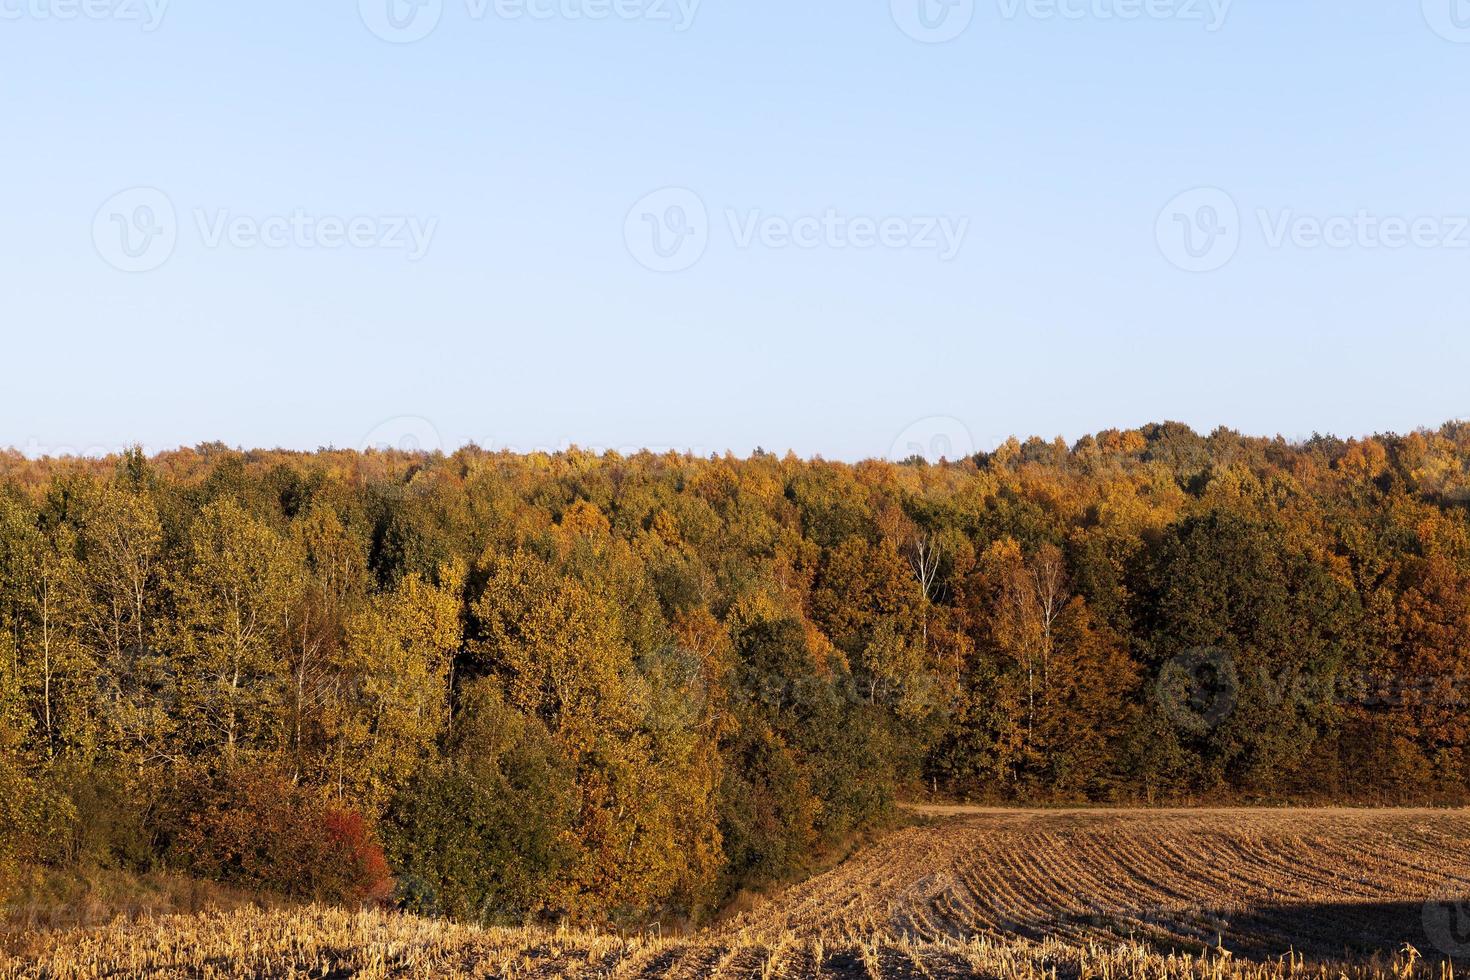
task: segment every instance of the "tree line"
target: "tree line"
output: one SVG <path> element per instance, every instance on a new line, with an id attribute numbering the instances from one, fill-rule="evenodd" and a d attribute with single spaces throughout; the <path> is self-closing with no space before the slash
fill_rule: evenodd
<path id="1" fill-rule="evenodd" d="M 236 452 L 221 445 L 100 460 L 0 458 L 0 894 L 46 869 L 89 865 L 172 869 L 303 898 L 388 901 L 422 912 L 484 922 L 700 920 L 741 889 L 791 879 L 858 834 L 892 821 L 896 800 L 925 793 L 987 801 L 1098 802 L 1252 801 L 1459 802 L 1470 787 L 1470 425 L 1361 439 L 1259 440 L 1221 429 L 1206 437 L 1173 423 L 1092 435 L 1072 445 L 1033 439 L 960 461 L 840 464 L 758 452 L 749 458 L 565 453 Z"/>

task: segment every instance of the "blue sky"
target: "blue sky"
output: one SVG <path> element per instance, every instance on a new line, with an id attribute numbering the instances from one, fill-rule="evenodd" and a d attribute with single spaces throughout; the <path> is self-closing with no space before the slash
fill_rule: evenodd
<path id="1" fill-rule="evenodd" d="M 208 442 L 302 448 L 410 441 L 451 446 L 772 449 L 853 459 L 942 444 L 989 448 L 1009 434 L 1065 436 L 1165 419 L 1294 437 L 1409 429 L 1470 415 L 1470 186 L 1464 100 L 1470 78 L 1470 1 L 1339 4 L 1318 0 L 831 0 L 795 3 L 670 0 L 284 0 L 0 0 L 0 209 L 8 369 L 0 389 L 0 443 L 35 453 Z"/>

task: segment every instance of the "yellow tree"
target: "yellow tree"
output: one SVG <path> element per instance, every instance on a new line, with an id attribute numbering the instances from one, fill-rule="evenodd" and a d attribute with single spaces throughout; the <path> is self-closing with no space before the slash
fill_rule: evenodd
<path id="1" fill-rule="evenodd" d="M 157 586 L 163 532 L 156 508 L 149 497 L 109 484 L 97 484 L 85 498 L 80 539 L 87 579 L 95 604 L 90 623 L 96 641 L 116 662 L 123 663 L 142 654 L 149 645 L 151 601 Z"/>
<path id="2" fill-rule="evenodd" d="M 542 719 L 577 772 L 580 801 L 573 866 L 559 890 L 558 902 L 570 915 L 594 919 L 619 911 L 642 917 L 680 893 L 702 897 L 712 875 L 708 859 L 719 850 L 713 819 L 710 729 L 705 707 L 670 697 L 669 679 L 692 681 L 704 675 L 705 659 L 696 651 L 645 651 L 645 670 L 640 672 L 625 628 L 633 617 L 615 599 L 633 569 L 612 570 L 631 556 L 624 548 L 603 557 L 610 567 L 588 562 L 590 575 L 607 574 L 610 581 L 583 582 L 526 550 L 488 560 L 486 588 L 472 608 L 479 629 L 471 650 L 501 678 L 515 708 Z M 692 628 L 689 638 L 703 647 L 713 642 L 704 629 Z"/>
<path id="3" fill-rule="evenodd" d="M 417 771 L 448 722 L 448 696 L 452 663 L 461 639 L 460 600 L 464 579 L 463 567 L 441 569 L 439 586 L 427 583 L 415 575 L 406 576 L 395 591 L 373 597 L 362 610 L 347 617 L 342 644 L 333 665 L 338 679 L 334 697 L 325 709 L 327 727 L 333 743 L 333 777 L 337 793 L 374 813 L 380 810 L 393 792 Z"/>
<path id="4" fill-rule="evenodd" d="M 1038 692 L 1049 690 L 1059 622 L 1068 600 L 1062 554 L 1054 545 L 1044 544 L 1030 557 L 1024 556 L 1016 540 L 1007 538 L 993 544 L 985 556 L 985 566 L 993 587 L 992 630 L 997 645 L 1017 661 L 1026 676 L 1028 738 L 1035 730 Z"/>
<path id="5" fill-rule="evenodd" d="M 13 501 L 0 499 L 0 628 L 12 637 L 16 652 L 16 680 L 21 698 L 34 721 L 39 757 L 49 762 L 70 751 L 86 753 L 96 746 L 97 703 L 97 666 L 78 643 L 78 628 L 85 601 L 74 536 L 64 524 L 55 529 L 52 541 L 37 528 L 34 517 Z"/>
<path id="6" fill-rule="evenodd" d="M 29 818 L 30 784 L 24 763 L 24 748 L 30 721 L 22 705 L 20 689 L 17 652 L 8 634 L 0 631 L 0 825 L 6 829 L 0 836 L 0 902 L 4 901 L 15 884 L 19 868 L 21 838 Z"/>
<path id="7" fill-rule="evenodd" d="M 77 608 L 79 641 L 97 664 L 99 688 L 107 714 L 109 743 L 142 770 L 148 763 L 169 755 L 167 743 L 171 722 L 157 694 L 167 686 L 162 657 L 156 648 L 154 616 L 162 582 L 163 530 L 155 502 L 146 491 L 128 489 L 110 483 L 88 484 L 80 494 L 76 551 L 80 559 L 81 596 Z M 58 566 L 58 577 L 66 571 Z"/>
<path id="8" fill-rule="evenodd" d="M 849 538 L 830 553 L 812 595 L 811 606 L 815 620 L 837 648 L 843 651 L 868 702 L 886 702 L 906 721 L 918 721 L 937 708 L 946 671 L 929 636 L 930 603 L 922 581 L 889 537 L 872 546 L 859 538 Z"/>
<path id="9" fill-rule="evenodd" d="M 32 613 L 29 628 L 23 635 L 26 653 L 24 675 L 37 706 L 38 735 L 48 761 L 67 751 L 89 755 L 98 748 L 95 687 L 97 664 L 79 642 L 78 628 L 85 603 L 82 588 L 82 570 L 76 559 L 68 531 L 59 529 L 60 547 L 43 543 L 35 555 L 30 582 Z"/>
<path id="10" fill-rule="evenodd" d="M 480 627 L 479 639 L 471 648 L 502 673 L 507 682 L 509 701 L 522 711 L 538 716 L 576 752 L 591 750 L 605 721 L 628 727 L 634 717 L 627 699 L 618 697 L 632 662 L 631 652 L 618 642 L 618 612 L 578 582 L 559 578 L 547 562 L 524 550 L 494 561 L 485 589 L 472 609 Z"/>
<path id="11" fill-rule="evenodd" d="M 287 618 L 304 577 L 300 549 L 226 498 L 204 507 L 188 532 L 188 562 L 173 575 L 172 588 L 180 617 L 183 669 L 181 714 L 197 724 L 196 735 L 219 749 L 227 765 L 234 765 L 242 747 L 271 748 L 270 736 L 285 726 L 282 708 L 290 671 L 284 654 Z"/>

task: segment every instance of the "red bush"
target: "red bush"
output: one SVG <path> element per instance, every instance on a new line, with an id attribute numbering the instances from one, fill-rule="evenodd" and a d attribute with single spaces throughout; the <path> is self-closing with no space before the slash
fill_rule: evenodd
<path id="1" fill-rule="evenodd" d="M 325 817 L 325 826 L 336 848 L 342 850 L 334 864 L 352 869 L 351 880 L 347 883 L 359 901 L 385 901 L 391 893 L 393 885 L 390 869 L 383 851 L 366 819 L 357 811 L 329 810 Z"/>
<path id="2" fill-rule="evenodd" d="M 313 792 L 273 772 L 237 770 L 228 774 L 186 777 L 177 783 L 162 819 L 175 859 L 202 876 L 295 897 L 354 903 L 382 900 L 392 888 L 387 862 L 367 820 L 354 811 L 331 808 Z"/>

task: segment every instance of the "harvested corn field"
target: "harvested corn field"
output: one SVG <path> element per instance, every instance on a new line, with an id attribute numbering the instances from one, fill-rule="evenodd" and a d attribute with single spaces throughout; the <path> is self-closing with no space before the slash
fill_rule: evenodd
<path id="1" fill-rule="evenodd" d="M 1424 902 L 1470 898 L 1470 816 L 1432 811 L 1233 811 L 973 812 L 894 835 L 860 859 L 789 891 L 761 925 L 802 936 L 855 938 L 877 934 L 933 939 L 993 935 L 1083 943 L 1135 938 L 1162 949 L 1199 951 L 1222 946 L 1239 956 L 1270 957 L 1294 950 L 1322 956 L 1424 943 Z"/>
<path id="2" fill-rule="evenodd" d="M 483 930 L 389 914 L 319 910 L 294 913 L 238 912 L 28 937 L 0 976 L 223 976 L 732 977 L 1106 977 L 1449 976 L 1470 966 L 1470 939 L 1460 918 L 1470 897 L 1470 816 L 1438 811 L 954 811 L 893 835 L 834 870 L 793 888 L 715 929 L 694 937 L 615 937 L 556 930 Z"/>

